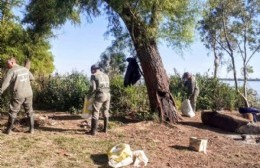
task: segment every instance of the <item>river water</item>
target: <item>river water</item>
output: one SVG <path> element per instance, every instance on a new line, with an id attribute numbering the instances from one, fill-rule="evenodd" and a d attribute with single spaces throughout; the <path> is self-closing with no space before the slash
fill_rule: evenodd
<path id="1" fill-rule="evenodd" d="M 256 91 L 259 98 L 260 96 L 260 81 L 248 81 L 248 88 L 250 88 Z M 223 81 L 224 83 L 228 83 L 230 86 L 234 86 L 234 81 Z M 238 85 L 241 86 L 243 85 L 243 81 L 238 81 Z"/>

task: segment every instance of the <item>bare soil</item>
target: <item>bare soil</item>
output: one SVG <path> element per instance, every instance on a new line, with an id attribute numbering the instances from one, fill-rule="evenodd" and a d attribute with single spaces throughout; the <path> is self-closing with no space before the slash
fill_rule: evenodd
<path id="1" fill-rule="evenodd" d="M 244 140 L 241 135 L 220 130 L 202 124 L 200 116 L 200 112 L 197 112 L 195 117 L 191 118 L 184 117 L 183 121 L 176 125 L 168 125 L 162 124 L 152 121 L 146 121 L 138 122 L 131 120 L 111 120 L 109 123 L 110 127 L 107 134 L 100 132 L 95 136 L 86 135 L 84 132 L 90 130 L 87 120 L 83 119 L 79 116 L 61 112 L 49 113 L 40 111 L 36 113 L 36 118 L 41 118 L 42 122 L 36 122 L 37 127 L 33 135 L 26 133 L 27 126 L 16 124 L 15 131 L 10 135 L 6 135 L 0 132 L 0 146 L 1 150 L 0 157 L 0 167 L 93 167 L 108 168 L 106 152 L 109 148 L 119 143 L 125 143 L 129 144 L 132 150 L 143 150 L 149 159 L 148 165 L 145 167 L 152 168 L 168 168 L 205 167 L 210 167 L 225 168 L 230 167 L 249 168 L 260 168 L 260 145 L 259 140 L 260 135 L 249 135 Z M 208 140 L 207 153 L 193 151 L 189 147 L 189 137 L 196 137 L 203 138 Z M 0 123 L 0 129 L 3 130 L 7 121 L 7 116 L 1 116 Z M 99 130 L 101 130 L 103 122 L 99 120 Z"/>

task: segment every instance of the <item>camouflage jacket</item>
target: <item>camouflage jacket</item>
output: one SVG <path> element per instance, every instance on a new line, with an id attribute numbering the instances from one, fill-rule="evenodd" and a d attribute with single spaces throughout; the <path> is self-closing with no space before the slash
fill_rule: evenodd
<path id="1" fill-rule="evenodd" d="M 187 89 L 187 91 L 188 97 L 189 97 L 196 92 L 199 92 L 199 88 L 197 84 L 196 80 L 194 76 L 193 76 L 185 82 L 184 85 Z"/>
<path id="2" fill-rule="evenodd" d="M 100 92 L 109 93 L 110 91 L 110 83 L 108 75 L 107 75 L 104 73 L 100 71 L 96 72 L 95 74 L 91 75 L 91 81 L 90 79 L 91 85 L 91 94 L 102 93 Z"/>
<path id="3" fill-rule="evenodd" d="M 3 92 L 10 86 L 11 93 L 13 98 L 24 98 L 32 96 L 33 94 L 31 86 L 31 84 L 30 82 L 35 79 L 34 78 L 30 71 L 26 68 L 18 65 L 14 65 L 11 69 L 9 69 L 3 81 L 1 89 L 1 92 Z"/>

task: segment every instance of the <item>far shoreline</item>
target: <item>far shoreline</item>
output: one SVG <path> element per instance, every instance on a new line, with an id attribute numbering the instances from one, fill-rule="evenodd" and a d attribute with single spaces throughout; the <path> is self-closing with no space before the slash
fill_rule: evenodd
<path id="1" fill-rule="evenodd" d="M 219 80 L 226 81 L 234 81 L 234 79 L 232 78 L 218 78 Z M 251 79 L 247 79 L 247 81 L 258 81 L 259 83 L 260 79 L 258 78 L 253 78 Z M 240 78 L 236 79 L 239 81 L 244 81 L 244 79 Z"/>

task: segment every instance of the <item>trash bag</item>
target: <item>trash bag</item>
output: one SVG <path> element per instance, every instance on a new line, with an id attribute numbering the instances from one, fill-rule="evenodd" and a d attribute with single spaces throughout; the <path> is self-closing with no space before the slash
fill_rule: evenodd
<path id="1" fill-rule="evenodd" d="M 131 164 L 132 162 L 133 164 L 133 154 L 130 148 L 130 145 L 122 143 L 121 143 L 109 149 L 107 153 L 109 161 L 108 162 L 109 166 L 116 168 L 126 166 Z"/>
<path id="2" fill-rule="evenodd" d="M 183 114 L 184 115 L 188 117 L 194 117 L 195 115 L 195 114 L 191 106 L 190 101 L 189 99 L 185 99 L 182 103 L 181 108 L 181 110 Z"/>
<path id="3" fill-rule="evenodd" d="M 93 98 L 89 98 L 89 100 L 86 96 L 84 99 L 84 102 L 82 112 L 81 117 L 87 119 L 91 117 L 92 115 L 92 111 L 93 107 L 92 106 L 93 102 Z"/>
<path id="4" fill-rule="evenodd" d="M 143 167 L 147 165 L 148 161 L 148 159 L 143 150 L 137 150 L 133 152 L 134 162 L 134 167 Z"/>
<path id="5" fill-rule="evenodd" d="M 141 77 L 140 69 L 138 64 L 136 60 L 136 58 L 129 58 L 125 59 L 129 62 L 124 78 L 124 86 L 126 87 L 132 85 L 134 85 Z"/>

